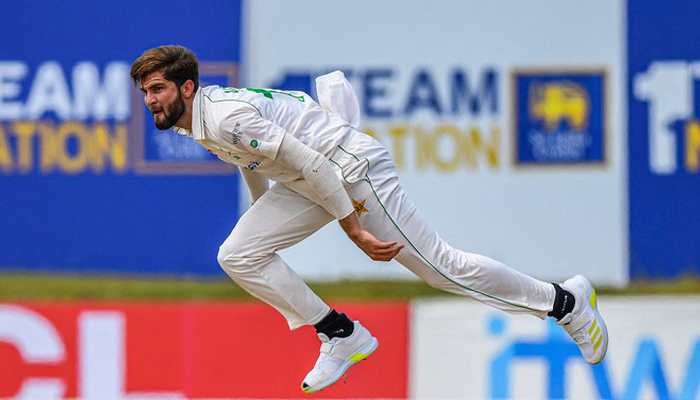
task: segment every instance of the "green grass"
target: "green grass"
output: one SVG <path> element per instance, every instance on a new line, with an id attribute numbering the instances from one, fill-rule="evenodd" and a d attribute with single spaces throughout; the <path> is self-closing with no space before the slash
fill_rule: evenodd
<path id="1" fill-rule="evenodd" d="M 0 275 L 0 301 L 54 300 L 173 300 L 177 301 L 192 300 L 222 300 L 251 299 L 251 296 L 226 277 L 211 280 L 155 277 L 91 276 L 56 275 L 21 273 L 6 273 Z M 309 286 L 324 299 L 377 299 L 398 300 L 432 296 L 452 296 L 433 288 L 421 281 L 398 281 L 364 280 L 362 281 L 309 282 Z M 660 282 L 636 282 L 625 288 L 597 288 L 598 293 L 604 295 L 696 295 L 700 294 L 700 278 L 684 278 L 676 281 Z"/>
<path id="2" fill-rule="evenodd" d="M 644 280 L 635 281 L 626 288 L 614 289 L 610 289 L 602 288 L 598 291 L 605 294 L 634 296 L 635 295 L 696 295 L 700 294 L 700 277 L 693 277 L 689 276 L 673 280 L 664 281 Z"/>
<path id="3" fill-rule="evenodd" d="M 216 300 L 251 299 L 250 295 L 228 278 L 204 280 L 200 279 L 113 277 L 102 276 L 96 277 L 56 275 L 43 275 L 12 274 L 0 276 L 0 300 L 75 299 L 94 299 L 103 300 L 126 299 L 151 300 Z M 323 298 L 406 299 L 417 296 L 431 296 L 443 293 L 421 282 L 415 281 L 341 281 L 330 283 L 319 283 L 309 282 L 309 286 Z"/>

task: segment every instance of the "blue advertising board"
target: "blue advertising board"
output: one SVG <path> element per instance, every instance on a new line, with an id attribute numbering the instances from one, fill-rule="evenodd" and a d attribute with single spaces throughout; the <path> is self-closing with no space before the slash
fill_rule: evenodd
<path id="1" fill-rule="evenodd" d="M 648 278 L 672 278 L 687 275 L 700 276 L 700 158 L 700 44 L 697 39 L 700 34 L 700 28 L 697 23 L 700 13 L 700 7 L 693 1 L 662 3 L 650 0 L 628 1 L 628 65 L 629 131 L 630 273 L 631 279 Z"/>
<path id="2" fill-rule="evenodd" d="M 514 77 L 516 106 L 515 111 L 515 128 L 517 147 L 516 163 L 524 165 L 586 163 L 595 164 L 604 162 L 605 126 L 605 80 L 603 71 L 585 71 L 577 72 L 557 71 L 517 72 Z"/>
<path id="3" fill-rule="evenodd" d="M 190 140 L 169 131 L 156 131 L 140 92 L 129 79 L 130 65 L 143 51 L 164 44 L 181 44 L 195 51 L 201 64 L 201 82 L 238 86 L 241 36 L 241 1 L 219 0 L 195 3 L 180 1 L 156 1 L 96 2 L 84 0 L 65 2 L 3 2 L 0 23 L 4 30 L 0 38 L 0 269 L 54 270 L 72 272 L 103 272 L 205 276 L 223 274 L 215 261 L 218 248 L 238 219 L 238 174 L 234 168 L 218 160 Z"/>

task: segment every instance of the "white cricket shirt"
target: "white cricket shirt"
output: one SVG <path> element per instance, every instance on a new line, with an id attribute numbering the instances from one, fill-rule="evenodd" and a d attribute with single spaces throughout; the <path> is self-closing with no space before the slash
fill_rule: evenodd
<path id="1" fill-rule="evenodd" d="M 309 147 L 329 158 L 337 151 L 338 145 L 344 146 L 353 134 L 348 123 L 337 115 L 324 109 L 307 94 L 295 91 L 280 91 L 265 89 L 223 88 L 216 85 L 203 88 L 199 88 L 194 98 L 192 110 L 192 131 L 176 127 L 178 133 L 191 137 L 223 161 L 260 173 L 275 181 L 282 182 L 291 182 L 302 178 L 301 172 L 291 170 L 275 161 L 279 147 L 285 132 L 293 136 Z"/>

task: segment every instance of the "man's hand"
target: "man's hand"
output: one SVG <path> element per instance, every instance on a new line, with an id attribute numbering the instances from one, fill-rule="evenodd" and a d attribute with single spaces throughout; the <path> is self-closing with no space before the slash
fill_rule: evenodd
<path id="1" fill-rule="evenodd" d="M 353 212 L 345 218 L 339 221 L 340 225 L 352 241 L 373 260 L 378 261 L 391 261 L 405 245 L 399 244 L 396 241 L 392 242 L 382 242 L 369 232 L 361 228 L 355 212 Z"/>

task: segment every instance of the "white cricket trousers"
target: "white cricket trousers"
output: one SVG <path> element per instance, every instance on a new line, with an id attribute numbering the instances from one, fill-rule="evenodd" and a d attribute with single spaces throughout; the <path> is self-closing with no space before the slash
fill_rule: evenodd
<path id="1" fill-rule="evenodd" d="M 553 285 L 530 277 L 487 257 L 458 250 L 446 243 L 424 219 L 415 205 L 405 194 L 399 182 L 391 157 L 384 147 L 370 136 L 355 132 L 353 138 L 330 156 L 331 160 L 342 174 L 349 196 L 364 205 L 368 212 L 362 212 L 359 218 L 361 226 L 380 240 L 388 242 L 395 241 L 405 245 L 395 259 L 434 288 L 470 297 L 506 312 L 530 314 L 544 319 L 553 306 L 555 291 Z M 252 295 L 275 307 L 286 319 L 291 330 L 306 325 L 315 325 L 331 310 L 276 253 L 281 250 L 300 242 L 335 218 L 317 204 L 283 184 L 277 183 L 255 202 L 241 217 L 230 235 L 220 247 L 218 257 L 219 264 L 234 281 Z"/>

